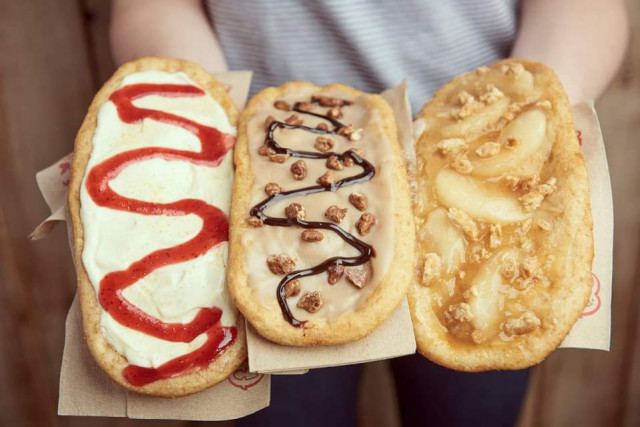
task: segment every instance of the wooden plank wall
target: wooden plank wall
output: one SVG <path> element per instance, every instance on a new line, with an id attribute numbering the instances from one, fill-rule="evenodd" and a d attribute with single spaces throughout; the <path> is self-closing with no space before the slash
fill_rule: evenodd
<path id="1" fill-rule="evenodd" d="M 114 69 L 108 53 L 108 2 L 97 0 L 3 0 L 0 4 L 0 180 L 0 399 L 0 425 L 23 426 L 81 426 L 88 420 L 56 416 L 58 380 L 62 352 L 64 319 L 74 293 L 75 281 L 64 230 L 60 227 L 45 240 L 33 243 L 25 239 L 33 227 L 49 213 L 35 185 L 34 173 L 71 151 L 73 139 L 93 94 Z M 585 426 L 640 426 L 640 221 L 640 142 L 640 3 L 634 0 L 628 0 L 634 36 L 625 63 L 615 82 L 597 104 L 608 152 L 613 184 L 616 224 L 614 258 L 615 269 L 613 339 L 611 353 L 571 350 L 558 351 L 536 369 L 520 422 L 521 427 L 578 425 Z M 397 411 L 388 390 L 382 398 L 366 391 L 390 387 L 391 381 L 383 363 L 371 365 L 366 372 L 359 411 L 362 425 L 398 426 Z M 98 426 L 158 425 L 182 425 L 186 422 L 150 422 L 92 417 L 91 424 Z"/>

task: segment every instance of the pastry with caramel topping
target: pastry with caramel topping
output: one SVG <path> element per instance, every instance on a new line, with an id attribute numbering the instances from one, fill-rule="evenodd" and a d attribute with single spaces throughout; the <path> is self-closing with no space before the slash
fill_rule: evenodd
<path id="1" fill-rule="evenodd" d="M 573 125 L 570 104 L 558 79 L 547 66 L 526 60 L 506 60 L 457 77 L 440 89 L 418 115 L 416 127 L 424 130 L 416 137 L 417 177 L 418 188 L 414 208 L 418 239 L 416 284 L 410 290 L 410 303 L 419 352 L 437 363 L 457 370 L 474 371 L 524 368 L 540 362 L 559 345 L 580 316 L 590 296 L 593 241 L 587 173 Z"/>

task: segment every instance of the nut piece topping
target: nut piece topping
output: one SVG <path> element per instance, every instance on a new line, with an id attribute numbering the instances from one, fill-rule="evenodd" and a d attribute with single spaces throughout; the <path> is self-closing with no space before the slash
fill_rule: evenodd
<path id="1" fill-rule="evenodd" d="M 524 67 L 522 64 L 518 63 L 506 63 L 501 66 L 501 70 L 503 74 L 513 76 L 517 78 L 518 77 L 524 72 Z"/>
<path id="2" fill-rule="evenodd" d="M 357 227 L 358 233 L 362 236 L 368 234 L 372 226 L 376 224 L 376 218 L 373 214 L 367 213 L 363 213 L 358 220 L 356 224 L 356 229 Z"/>
<path id="3" fill-rule="evenodd" d="M 290 111 L 291 109 L 291 105 L 285 101 L 283 100 L 278 100 L 274 102 L 274 107 L 277 109 L 285 111 Z"/>
<path id="4" fill-rule="evenodd" d="M 480 101 L 488 105 L 493 103 L 503 98 L 504 97 L 504 93 L 498 89 L 495 85 L 491 84 L 486 85 L 487 92 L 483 94 L 479 97 Z"/>
<path id="5" fill-rule="evenodd" d="M 323 186 L 328 186 L 334 184 L 336 181 L 336 177 L 335 173 L 330 170 L 329 170 L 319 177 L 316 181 L 319 184 Z"/>
<path id="6" fill-rule="evenodd" d="M 322 130 L 324 131 L 328 131 L 329 129 L 328 125 L 326 123 L 322 122 L 322 123 L 317 124 L 316 129 Z"/>
<path id="7" fill-rule="evenodd" d="M 534 313 L 530 311 L 525 311 L 520 317 L 516 318 L 511 318 L 507 319 L 503 327 L 505 334 L 509 336 L 518 335 L 522 335 L 531 332 L 541 325 L 541 321 Z"/>
<path id="8" fill-rule="evenodd" d="M 271 154 L 273 155 L 269 155 L 270 162 L 271 161 L 277 163 L 283 163 L 287 161 L 285 160 L 288 160 L 290 156 L 289 154 Z"/>
<path id="9" fill-rule="evenodd" d="M 343 265 L 341 264 L 334 264 L 330 266 L 329 266 L 327 271 L 328 273 L 328 282 L 331 286 L 338 282 L 343 275 L 345 270 Z"/>
<path id="10" fill-rule="evenodd" d="M 540 100 L 542 101 L 538 101 L 535 105 L 540 108 L 549 110 L 552 106 L 552 103 L 548 100 Z"/>
<path id="11" fill-rule="evenodd" d="M 266 145 L 263 145 L 259 147 L 258 150 L 259 155 L 265 156 L 269 156 L 277 154 L 275 153 L 277 152 L 270 147 Z"/>
<path id="12" fill-rule="evenodd" d="M 314 313 L 318 311 L 323 305 L 323 301 L 321 295 L 319 291 L 315 291 L 313 292 L 307 292 L 299 299 L 297 303 L 297 307 L 305 310 L 310 313 Z"/>
<path id="13" fill-rule="evenodd" d="M 499 153 L 501 146 L 498 142 L 487 142 L 479 146 L 475 151 L 476 155 L 481 158 L 487 158 L 492 157 Z"/>
<path id="14" fill-rule="evenodd" d="M 332 155 L 327 159 L 326 164 L 326 168 L 338 171 L 343 170 L 343 166 L 338 157 L 334 155 Z"/>
<path id="15" fill-rule="evenodd" d="M 360 211 L 363 211 L 367 209 L 368 201 L 366 196 L 362 194 L 353 192 L 355 193 L 350 194 L 349 198 L 349 202 Z"/>
<path id="16" fill-rule="evenodd" d="M 311 95 L 311 102 L 317 103 L 323 107 L 339 107 L 352 105 L 351 101 L 344 100 L 337 98 L 324 95 Z"/>
<path id="17" fill-rule="evenodd" d="M 557 188 L 556 184 L 557 182 L 556 178 L 552 177 L 547 180 L 547 182 L 537 186 L 523 196 L 519 198 L 525 210 L 529 212 L 536 210 L 547 196 L 552 194 Z"/>
<path id="18" fill-rule="evenodd" d="M 302 180 L 306 178 L 308 169 L 305 161 L 301 159 L 299 159 L 292 164 L 290 168 L 291 171 L 295 180 Z"/>
<path id="19" fill-rule="evenodd" d="M 307 112 L 311 111 L 313 107 L 312 103 L 308 102 L 301 102 L 297 104 L 297 109 L 301 111 Z"/>
<path id="20" fill-rule="evenodd" d="M 518 275 L 518 267 L 516 261 L 513 257 L 508 257 L 510 258 L 505 259 L 503 264 L 501 265 L 500 270 L 501 275 L 508 281 L 513 281 Z"/>
<path id="21" fill-rule="evenodd" d="M 360 140 L 362 135 L 363 130 L 362 128 L 356 129 L 354 129 L 353 125 L 349 124 L 349 125 L 343 127 L 337 130 L 338 134 L 345 137 L 350 141 L 354 142 Z"/>
<path id="22" fill-rule="evenodd" d="M 263 226 L 263 222 L 260 218 L 253 216 L 249 216 L 246 221 L 248 225 L 255 228 L 261 227 Z"/>
<path id="23" fill-rule="evenodd" d="M 317 230 L 311 229 L 307 229 L 309 230 L 304 230 L 301 234 L 301 239 L 306 242 L 317 242 L 323 240 L 324 236 L 325 235 L 321 232 Z"/>
<path id="24" fill-rule="evenodd" d="M 293 219 L 304 220 L 306 216 L 306 212 L 303 206 L 299 203 L 291 203 L 284 209 L 285 215 L 288 219 Z"/>
<path id="25" fill-rule="evenodd" d="M 475 245 L 470 248 L 469 254 L 469 259 L 471 262 L 478 263 L 489 258 L 491 254 L 484 247 L 480 245 Z"/>
<path id="26" fill-rule="evenodd" d="M 355 286 L 361 289 L 365 286 L 367 278 L 367 270 L 362 270 L 350 269 L 346 271 L 346 276 L 349 281 Z"/>
<path id="27" fill-rule="evenodd" d="M 448 211 L 448 216 L 455 226 L 459 228 L 466 235 L 473 240 L 477 240 L 479 232 L 478 231 L 478 227 L 474 220 L 464 211 L 458 208 L 451 207 Z"/>
<path id="28" fill-rule="evenodd" d="M 294 113 L 287 118 L 285 119 L 285 123 L 289 125 L 295 126 L 299 126 L 303 124 L 303 119 L 296 114 Z"/>
<path id="29" fill-rule="evenodd" d="M 330 138 L 322 136 L 318 136 L 315 141 L 314 147 L 319 151 L 324 153 L 329 151 L 334 148 L 335 142 Z"/>
<path id="30" fill-rule="evenodd" d="M 265 131 L 268 131 L 269 129 L 269 128 L 274 121 L 276 121 L 275 117 L 271 115 L 270 115 L 266 118 L 265 123 Z"/>
<path id="31" fill-rule="evenodd" d="M 500 224 L 493 224 L 490 226 L 489 247 L 492 249 L 494 249 L 501 245 L 502 241 L 501 242 L 502 236 L 502 229 Z"/>
<path id="32" fill-rule="evenodd" d="M 451 168 L 457 172 L 461 174 L 468 174 L 473 171 L 473 167 L 471 163 L 465 155 L 461 155 L 456 157 L 450 164 Z"/>
<path id="33" fill-rule="evenodd" d="M 460 138 L 451 138 L 447 139 L 444 139 L 438 142 L 436 145 L 437 150 L 443 155 L 445 156 L 450 154 L 459 152 L 467 147 L 465 140 Z"/>
<path id="34" fill-rule="evenodd" d="M 335 205 L 331 205 L 326 211 L 324 216 L 328 218 L 332 221 L 336 223 L 340 223 L 343 218 L 345 217 L 348 210 L 347 208 L 342 209 L 339 207 Z"/>
<path id="35" fill-rule="evenodd" d="M 333 107 L 329 109 L 328 109 L 326 113 L 326 116 L 333 119 L 338 119 L 343 117 L 343 114 L 340 108 L 341 107 Z"/>
<path id="36" fill-rule="evenodd" d="M 297 296 L 300 292 L 300 280 L 296 279 L 289 282 L 285 285 L 285 297 L 288 298 Z"/>
<path id="37" fill-rule="evenodd" d="M 423 267 L 421 282 L 422 286 L 428 286 L 431 284 L 432 280 L 440 276 L 441 266 L 441 260 L 439 256 L 435 253 L 427 253 L 424 260 Z"/>
<path id="38" fill-rule="evenodd" d="M 268 257 L 267 262 L 268 267 L 273 274 L 280 275 L 287 274 L 294 270 L 296 263 L 295 259 L 287 255 L 282 254 L 280 255 L 272 255 Z"/>
<path id="39" fill-rule="evenodd" d="M 276 183 L 271 182 L 267 184 L 266 185 L 264 189 L 265 193 L 269 196 L 274 196 L 272 195 L 278 194 L 282 192 L 282 188 Z"/>
<path id="40" fill-rule="evenodd" d="M 516 148 L 519 145 L 520 141 L 516 138 L 512 136 L 508 137 L 507 137 L 503 143 L 504 148 L 511 150 Z"/>
<path id="41" fill-rule="evenodd" d="M 450 324 L 462 322 L 469 321 L 473 318 L 470 305 L 463 302 L 464 303 L 451 304 L 444 313 L 444 317 L 446 321 Z"/>

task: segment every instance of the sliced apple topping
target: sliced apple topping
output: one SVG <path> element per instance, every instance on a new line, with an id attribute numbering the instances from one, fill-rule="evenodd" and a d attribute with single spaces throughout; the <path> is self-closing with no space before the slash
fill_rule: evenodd
<path id="1" fill-rule="evenodd" d="M 508 149 L 501 150 L 494 155 L 476 159 L 474 163 L 474 175 L 485 177 L 494 176 L 500 176 L 508 174 L 516 174 L 522 176 L 530 176 L 538 174 L 548 156 L 551 147 L 546 135 L 546 118 L 544 112 L 538 109 L 531 109 L 518 116 L 502 130 L 496 142 Z"/>
<path id="2" fill-rule="evenodd" d="M 449 218 L 447 212 L 444 208 L 438 208 L 430 212 L 424 225 L 420 233 L 420 238 L 424 248 L 427 253 L 433 253 L 439 257 L 440 267 L 443 274 L 450 275 L 456 272 L 458 268 L 465 260 L 466 244 L 462 235 Z"/>
<path id="3" fill-rule="evenodd" d="M 499 223 L 503 224 L 521 221 L 529 217 L 528 213 L 524 210 L 516 195 L 495 185 L 485 185 L 472 178 L 461 175 L 449 169 L 442 169 L 435 178 L 435 185 L 437 196 L 441 204 L 449 208 L 459 208 L 475 219 L 490 223 Z"/>
<path id="4" fill-rule="evenodd" d="M 454 138 L 462 136 L 475 136 L 481 133 L 486 129 L 499 120 L 506 111 L 509 105 L 509 98 L 505 96 L 488 105 L 478 103 L 472 105 L 480 105 L 474 113 L 465 117 L 458 121 L 441 129 L 441 135 L 445 138 Z"/>

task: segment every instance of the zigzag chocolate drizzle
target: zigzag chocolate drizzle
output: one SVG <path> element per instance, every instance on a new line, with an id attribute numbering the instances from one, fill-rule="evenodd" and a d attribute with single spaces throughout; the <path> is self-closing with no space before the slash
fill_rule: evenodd
<path id="1" fill-rule="evenodd" d="M 353 151 L 348 150 L 343 153 L 328 152 L 324 153 L 294 150 L 279 146 L 274 137 L 274 132 L 277 128 L 284 129 L 300 129 L 317 134 L 335 134 L 346 125 L 328 116 L 300 109 L 300 103 L 295 103 L 293 110 L 300 113 L 314 116 L 327 120 L 334 126 L 334 130 L 324 130 L 301 125 L 293 125 L 274 120 L 270 125 L 264 143 L 278 154 L 287 154 L 293 157 L 312 159 L 327 159 L 332 156 L 338 157 L 343 163 L 346 158 L 352 159 L 355 165 L 362 167 L 363 171 L 359 174 L 341 179 L 333 183 L 326 185 L 319 184 L 295 190 L 285 191 L 271 196 L 254 206 L 250 211 L 250 215 L 257 217 L 262 220 L 264 224 L 274 226 L 292 226 L 297 225 L 306 229 L 323 229 L 333 231 L 348 244 L 358 250 L 360 255 L 353 257 L 332 257 L 317 265 L 307 269 L 294 271 L 285 275 L 277 287 L 276 296 L 284 317 L 292 326 L 297 327 L 303 326 L 307 321 L 300 321 L 293 316 L 286 299 L 285 292 L 285 285 L 293 280 L 326 272 L 332 265 L 342 265 L 350 267 L 364 264 L 376 255 L 373 247 L 362 241 L 335 224 L 321 221 L 308 221 L 297 219 L 271 217 L 265 214 L 264 210 L 274 203 L 297 196 L 301 196 L 328 191 L 334 192 L 346 186 L 371 180 L 375 174 L 375 167 L 369 162 Z"/>

